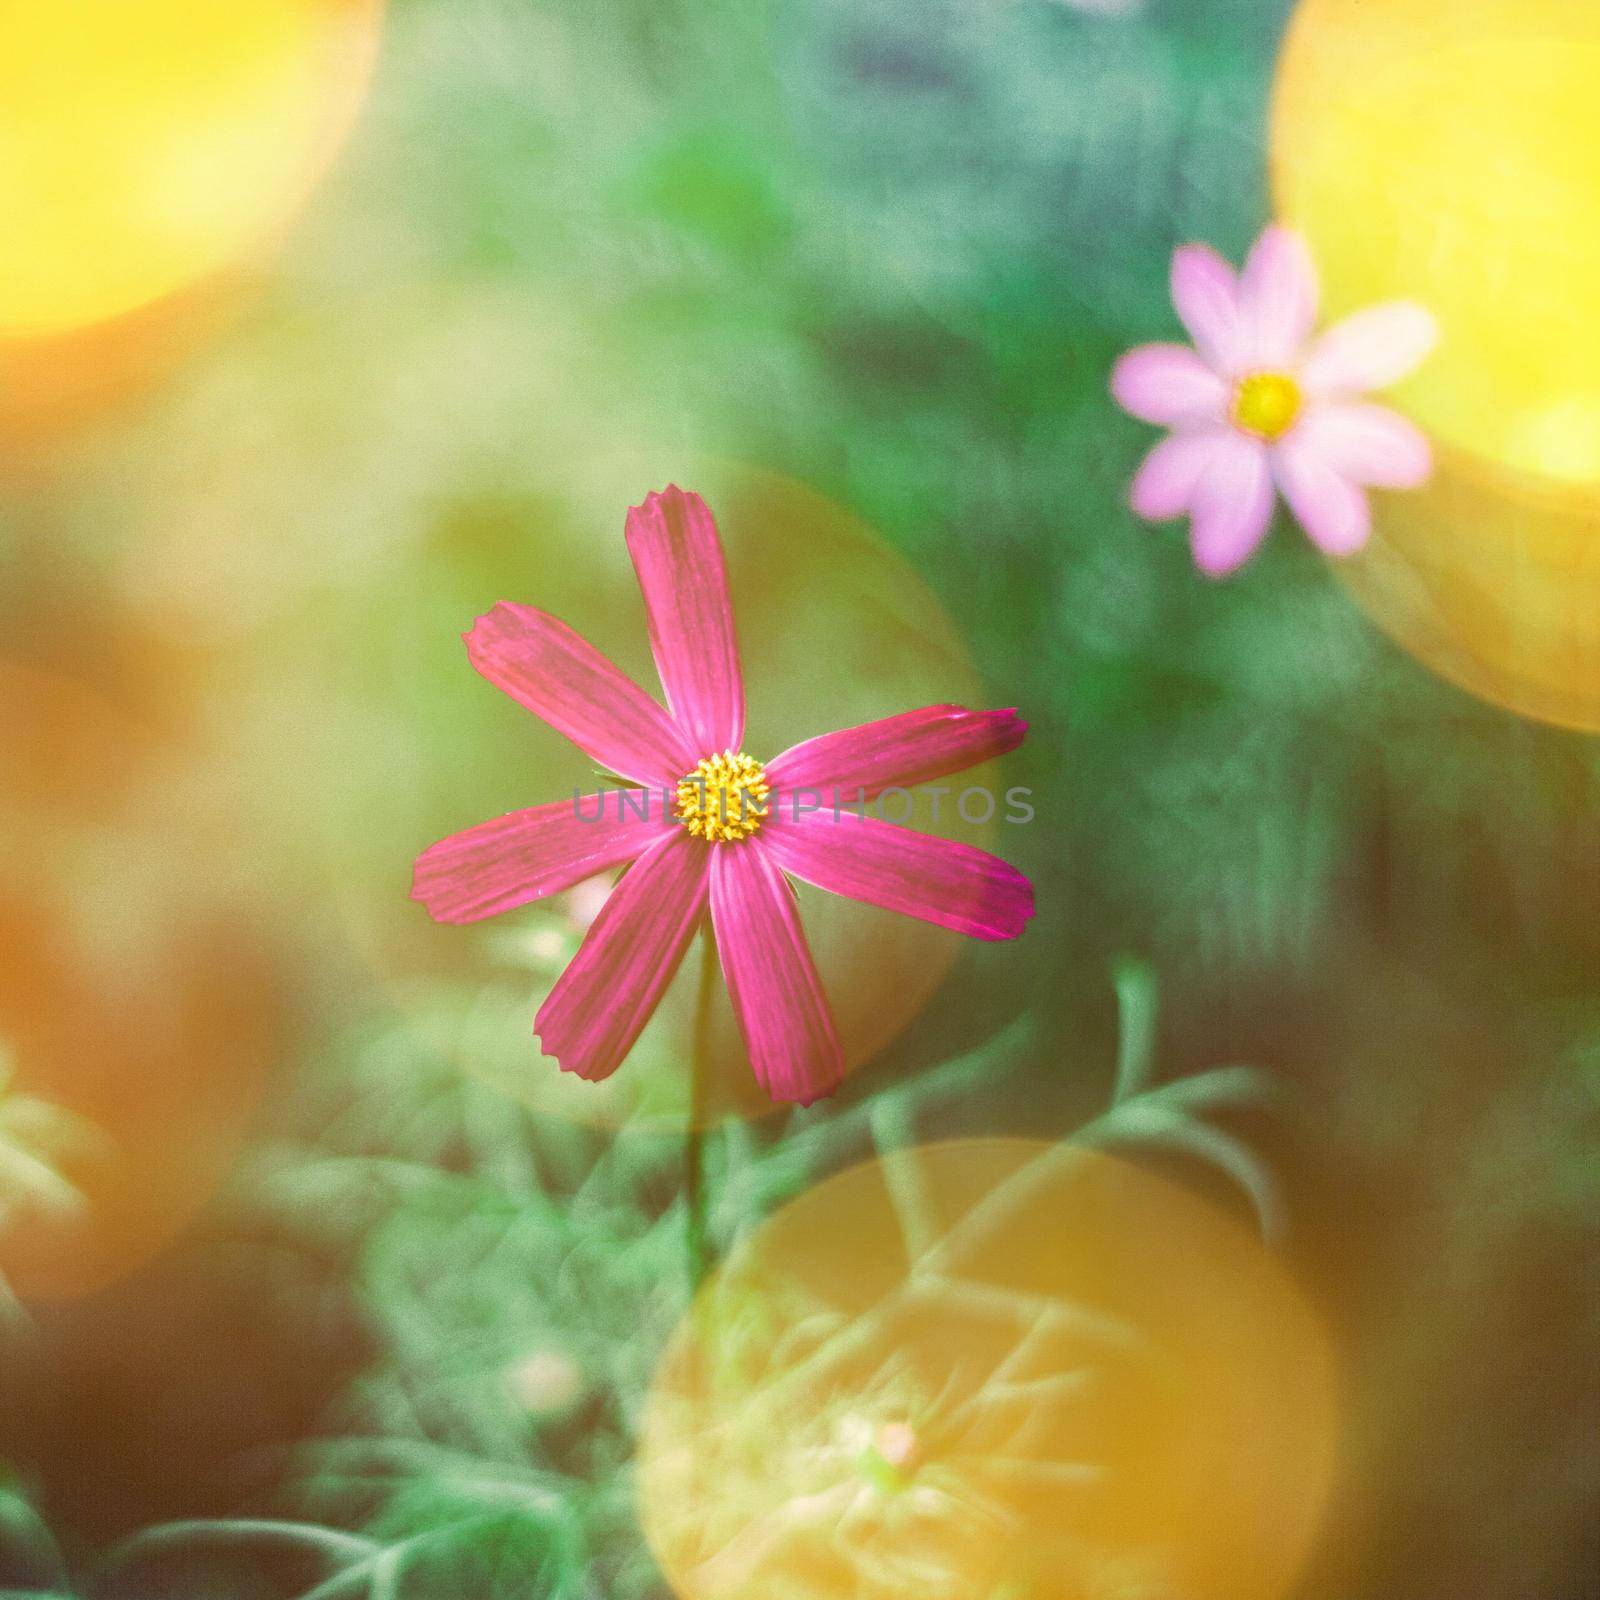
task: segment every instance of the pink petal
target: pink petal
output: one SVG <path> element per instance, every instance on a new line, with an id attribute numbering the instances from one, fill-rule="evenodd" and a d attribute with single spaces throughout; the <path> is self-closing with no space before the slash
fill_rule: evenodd
<path id="1" fill-rule="evenodd" d="M 1429 354 L 1438 340 L 1438 325 L 1433 315 L 1422 306 L 1407 302 L 1394 302 L 1368 308 L 1334 325 L 1312 348 L 1300 373 L 1304 385 L 1314 393 L 1354 393 L 1388 387 L 1409 375 Z"/>
<path id="2" fill-rule="evenodd" d="M 1250 365 L 1273 367 L 1295 364 L 1314 327 L 1319 294 L 1315 268 L 1307 245 L 1298 233 L 1276 224 L 1266 229 L 1252 250 L 1241 277 L 1239 299 L 1242 355 Z"/>
<path id="3" fill-rule="evenodd" d="M 707 896 L 708 846 L 678 828 L 649 848 L 622 877 L 593 921 L 578 951 L 538 1012 L 534 1026 L 545 1054 L 555 1058 L 562 1069 L 594 1081 L 608 1076 L 621 1064 L 659 1002 L 703 918 Z"/>
<path id="4" fill-rule="evenodd" d="M 1130 504 L 1138 515 L 1153 522 L 1179 517 L 1189 510 L 1198 481 L 1224 435 L 1220 429 L 1200 429 L 1172 434 L 1149 452 L 1134 479 L 1130 489 Z"/>
<path id="5" fill-rule="evenodd" d="M 772 815 L 761 833 L 764 846 L 780 867 L 800 879 L 826 891 L 937 924 L 988 942 L 1018 937 L 1034 913 L 1034 896 L 1030 880 L 1002 860 L 972 846 L 916 832 L 878 818 L 830 808 L 795 813 L 783 794 L 774 794 Z"/>
<path id="6" fill-rule="evenodd" d="M 622 804 L 622 791 L 610 791 L 510 813 L 451 836 L 428 848 L 415 862 L 412 898 L 423 904 L 436 922 L 463 923 L 479 920 L 553 894 L 639 855 L 674 826 L 659 797 L 645 792 L 646 818 Z"/>
<path id="7" fill-rule="evenodd" d="M 1175 309 L 1203 358 L 1213 367 L 1224 372 L 1232 369 L 1238 337 L 1238 283 L 1232 267 L 1207 245 L 1191 244 L 1175 250 L 1171 270 L 1171 291 Z"/>
<path id="8" fill-rule="evenodd" d="M 1323 403 L 1311 408 L 1293 435 L 1294 442 L 1308 446 L 1337 471 L 1357 484 L 1393 489 L 1415 489 L 1427 480 L 1432 470 L 1432 451 L 1426 435 L 1409 421 L 1389 409 L 1368 403 Z"/>
<path id="9" fill-rule="evenodd" d="M 851 800 L 864 790 L 869 799 L 891 786 L 910 788 L 971 767 L 1015 749 L 1022 741 L 1028 726 L 1013 710 L 975 711 L 942 703 L 814 738 L 790 748 L 766 764 L 769 783 L 789 789 L 814 789 L 825 795 L 830 805 L 835 795 Z"/>
<path id="10" fill-rule="evenodd" d="M 1232 431 L 1220 437 L 1211 458 L 1196 485 L 1192 501 L 1191 544 L 1197 567 L 1208 576 L 1222 577 L 1246 562 L 1262 541 L 1270 523 L 1274 501 L 1272 481 L 1266 446 L 1260 441 Z"/>
<path id="11" fill-rule="evenodd" d="M 1314 544 L 1330 556 L 1347 556 L 1362 547 L 1370 534 L 1370 509 L 1366 494 L 1328 462 L 1313 445 L 1294 435 L 1283 440 L 1274 452 L 1273 471 L 1289 507 Z"/>
<path id="12" fill-rule="evenodd" d="M 807 944 L 791 888 L 761 842 L 713 846 L 710 874 L 710 903 L 719 956 L 753 1070 L 772 1100 L 806 1105 L 835 1091 L 845 1074 L 842 1050 L 830 1009 Z"/>
<path id="13" fill-rule="evenodd" d="M 1132 349 L 1118 361 L 1111 376 L 1111 391 L 1118 404 L 1135 417 L 1164 426 L 1220 418 L 1227 392 L 1224 382 L 1194 351 L 1185 346 L 1173 344 L 1151 344 Z"/>
<path id="14" fill-rule="evenodd" d="M 478 619 L 465 638 L 472 663 L 483 676 L 577 745 L 608 771 L 653 786 L 676 782 L 698 760 L 685 736 L 664 709 L 573 630 L 546 612 L 502 601 Z"/>
<path id="15" fill-rule="evenodd" d="M 701 755 L 739 749 L 744 729 L 745 703 L 742 674 L 723 550 L 712 514 L 700 496 L 670 486 L 629 510 L 626 538 L 646 604 L 652 649 L 670 708 Z"/>

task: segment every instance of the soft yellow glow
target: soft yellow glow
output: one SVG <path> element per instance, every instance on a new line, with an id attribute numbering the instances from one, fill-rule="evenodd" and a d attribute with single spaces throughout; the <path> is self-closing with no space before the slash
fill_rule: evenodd
<path id="1" fill-rule="evenodd" d="M 1437 0 L 1303 0 L 1288 32 L 1275 93 L 1271 138 L 1275 196 L 1282 217 L 1305 233 L 1317 257 L 1330 317 L 1399 296 L 1426 303 L 1440 320 L 1441 345 L 1392 398 L 1433 434 L 1438 462 L 1434 483 L 1420 494 L 1378 495 L 1375 535 L 1365 554 L 1336 568 L 1362 604 L 1391 635 L 1435 670 L 1492 702 L 1551 721 L 1600 731 L 1600 222 L 1600 7 L 1566 0 L 1454 0 L 1445 26 Z"/>
<path id="2" fill-rule="evenodd" d="M 707 1284 L 665 1354 L 647 1406 L 639 1457 L 641 1520 L 664 1572 L 684 1600 L 1080 1600 L 1113 1595 L 1183 1596 L 1187 1600 L 1280 1600 L 1290 1589 L 1319 1520 L 1331 1477 L 1335 1406 L 1328 1338 L 1282 1269 L 1246 1230 L 1181 1188 L 1088 1148 L 1021 1140 L 977 1140 L 905 1150 L 828 1180 L 773 1216 Z"/>
<path id="3" fill-rule="evenodd" d="M 1589 496 L 1503 482 L 1474 469 L 1464 458 L 1445 457 L 1425 490 L 1380 499 L 1375 536 L 1361 558 L 1335 564 L 1335 570 L 1375 622 L 1439 674 L 1489 701 L 1531 717 L 1600 732 L 1600 510 Z"/>
<path id="4" fill-rule="evenodd" d="M 1275 193 L 1282 217 L 1305 233 L 1318 259 L 1331 315 L 1400 296 L 1427 303 L 1442 323 L 1441 346 L 1400 392 L 1410 411 L 1449 445 L 1522 471 L 1589 483 L 1600 482 L 1600 317 L 1594 306 L 1600 254 L 1600 6 L 1559 0 L 1303 0 L 1287 37 L 1275 96 L 1272 136 Z"/>
<path id="5" fill-rule="evenodd" d="M 1300 413 L 1302 401 L 1301 391 L 1293 376 L 1279 372 L 1259 372 L 1247 375 L 1236 385 L 1230 416 L 1235 425 L 1241 429 L 1269 441 L 1278 439 L 1291 427 Z"/>
<path id="6" fill-rule="evenodd" d="M 764 767 L 747 754 L 728 752 L 700 760 L 695 770 L 684 777 L 677 786 L 675 814 L 693 836 L 717 843 L 737 843 L 755 834 L 768 812 L 769 788 Z"/>
<path id="7" fill-rule="evenodd" d="M 283 221 L 348 123 L 369 63 L 377 0 L 0 0 L 0 332 L 53 333 L 118 315 L 172 293 L 241 256 Z"/>

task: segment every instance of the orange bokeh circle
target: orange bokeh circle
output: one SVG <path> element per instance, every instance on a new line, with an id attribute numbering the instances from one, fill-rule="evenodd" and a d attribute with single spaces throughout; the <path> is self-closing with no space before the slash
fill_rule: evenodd
<path id="1" fill-rule="evenodd" d="M 1336 1392 L 1328 1335 L 1283 1268 L 1243 1227 L 1177 1185 L 1086 1147 L 994 1138 L 907 1149 L 848 1171 L 803 1195 L 757 1230 L 705 1286 L 662 1359 L 645 1414 L 638 1471 L 643 1524 L 658 1561 L 684 1600 L 898 1600 L 907 1593 L 956 1600 L 1094 1600 L 1109 1594 L 1202 1600 L 1281 1600 L 1296 1579 L 1319 1527 L 1335 1464 Z"/>
<path id="2" fill-rule="evenodd" d="M 1531 718 L 1589 732 L 1600 731 L 1600 492 L 1529 478 L 1441 449 L 1432 482 L 1412 494 L 1383 497 L 1377 508 L 1374 538 L 1362 556 L 1336 567 L 1343 584 L 1384 632 L 1441 676 L 1480 698 Z"/>
<path id="3" fill-rule="evenodd" d="M 0 762 L 10 775 L 0 794 L 0 1284 L 29 1302 L 91 1293 L 137 1269 L 173 1238 L 222 1183 L 285 1043 L 286 1017 L 276 954 L 259 934 L 259 913 L 217 888 L 207 839 L 174 800 L 167 738 L 84 682 L 32 663 L 0 659 Z"/>

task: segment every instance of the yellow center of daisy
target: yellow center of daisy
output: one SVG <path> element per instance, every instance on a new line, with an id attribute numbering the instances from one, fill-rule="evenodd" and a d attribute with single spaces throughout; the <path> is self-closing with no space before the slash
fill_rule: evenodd
<path id="1" fill-rule="evenodd" d="M 769 787 L 764 767 L 747 754 L 728 752 L 702 759 L 677 785 L 675 814 L 693 836 L 717 843 L 742 841 L 757 831 L 768 812 Z"/>
<path id="2" fill-rule="evenodd" d="M 1277 440 L 1293 425 L 1302 407 L 1302 391 L 1294 377 L 1282 372 L 1264 371 L 1247 375 L 1238 381 L 1233 396 L 1231 419 L 1235 426 L 1268 441 Z"/>

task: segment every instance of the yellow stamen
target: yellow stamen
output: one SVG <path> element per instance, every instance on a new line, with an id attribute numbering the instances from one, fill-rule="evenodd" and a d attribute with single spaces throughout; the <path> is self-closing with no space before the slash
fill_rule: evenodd
<path id="1" fill-rule="evenodd" d="M 1289 374 L 1276 371 L 1264 371 L 1247 375 L 1238 381 L 1233 396 L 1231 419 L 1235 426 L 1268 441 L 1279 439 L 1295 422 L 1302 407 L 1302 393 L 1298 382 Z"/>
<path id="2" fill-rule="evenodd" d="M 768 811 L 769 786 L 763 766 L 748 755 L 731 751 L 701 760 L 696 769 L 678 782 L 675 814 L 693 836 L 719 843 L 741 842 L 757 831 Z"/>

